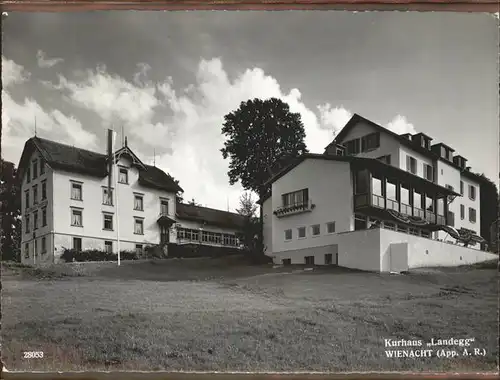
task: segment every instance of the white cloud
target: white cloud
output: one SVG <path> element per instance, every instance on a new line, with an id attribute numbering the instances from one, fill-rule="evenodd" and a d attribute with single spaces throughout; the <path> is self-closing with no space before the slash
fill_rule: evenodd
<path id="1" fill-rule="evenodd" d="M 151 119 L 154 114 L 154 108 L 159 104 L 159 100 L 155 96 L 155 87 L 149 84 L 143 85 L 136 85 L 128 82 L 118 76 L 114 76 L 108 73 L 105 66 L 101 66 L 94 70 L 90 70 L 83 74 L 83 79 L 79 81 L 71 81 L 62 76 L 59 76 L 60 81 L 58 86 L 54 86 L 56 89 L 69 91 L 71 100 L 76 104 L 96 112 L 103 120 L 107 124 L 111 124 L 114 122 L 127 123 L 135 126 Z M 144 66 L 142 69 L 141 77 L 144 72 Z M 136 76 L 138 82 L 141 76 Z"/>
<path id="2" fill-rule="evenodd" d="M 4 84 L 2 92 L 2 126 L 3 130 L 2 143 L 2 152 L 5 159 L 16 163 L 19 159 L 26 140 L 34 136 L 36 123 L 37 134 L 41 137 L 45 137 L 84 148 L 92 149 L 96 148 L 96 136 L 84 129 L 80 122 L 72 116 L 68 117 L 58 110 L 45 110 L 34 100 L 27 97 L 20 101 L 15 101 L 7 88 L 26 81 L 30 76 L 22 66 L 2 57 L 3 68 L 2 73 Z"/>
<path id="3" fill-rule="evenodd" d="M 405 116 L 397 115 L 394 119 L 385 126 L 388 129 L 398 134 L 410 133 L 412 134 L 417 133 L 416 129 L 415 129 L 413 124 L 409 123 Z"/>
<path id="4" fill-rule="evenodd" d="M 62 58 L 47 58 L 45 54 L 42 50 L 38 50 L 36 58 L 37 58 L 37 62 L 39 67 L 42 68 L 50 68 L 64 61 Z"/>
<path id="5" fill-rule="evenodd" d="M 331 130 L 333 135 L 337 135 L 338 133 L 345 125 L 353 115 L 350 111 L 346 109 L 342 106 L 338 107 L 333 107 L 328 103 L 324 104 L 317 107 L 320 114 L 320 120 L 322 125 L 327 128 Z"/>
<path id="6" fill-rule="evenodd" d="M 4 90 L 11 85 L 18 84 L 24 82 L 29 79 L 30 74 L 25 70 L 23 66 L 17 64 L 13 61 L 6 58 L 2 55 L 2 85 Z"/>

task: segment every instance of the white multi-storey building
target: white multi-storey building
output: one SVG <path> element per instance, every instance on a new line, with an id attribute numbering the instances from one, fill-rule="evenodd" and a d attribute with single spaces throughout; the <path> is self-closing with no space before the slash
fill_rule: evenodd
<path id="1" fill-rule="evenodd" d="M 481 178 L 470 171 L 470 167 L 466 166 L 467 160 L 459 155 L 453 155 L 454 149 L 442 143 L 431 144 L 432 138 L 422 133 L 399 135 L 377 124 L 358 115 L 354 115 L 326 150 L 327 155 L 330 151 L 331 147 L 340 144 L 346 147 L 345 154 L 379 159 L 391 165 L 398 167 L 426 180 L 460 193 L 460 196 L 452 196 L 445 202 L 437 202 L 436 212 L 446 218 L 446 224 L 458 229 L 467 229 L 477 234 L 481 232 L 480 219 L 480 190 Z M 403 208 L 411 203 L 404 185 L 399 189 L 394 186 L 394 194 L 389 194 L 396 200 L 400 198 Z M 455 240 L 443 231 L 438 231 L 435 238 Z M 414 208 L 421 208 L 416 203 L 421 199 L 413 199 Z"/>
<path id="2" fill-rule="evenodd" d="M 176 195 L 183 191 L 174 179 L 158 167 L 144 164 L 126 144 L 114 153 L 104 154 L 81 149 L 34 136 L 26 142 L 19 165 L 18 177 L 21 182 L 22 204 L 22 262 L 29 263 L 57 262 L 64 249 L 74 249 L 78 250 L 95 249 L 115 252 L 124 250 L 142 252 L 146 246 L 170 243 L 238 247 L 237 233 L 243 224 L 242 217 L 236 214 L 176 202 Z M 118 178 L 108 177 L 113 167 Z M 110 165 L 112 156 L 117 167 Z"/>
<path id="3" fill-rule="evenodd" d="M 453 155 L 453 149 L 443 144 L 431 145 L 431 138 L 421 133 L 413 135 L 398 135 L 358 115 L 354 115 L 334 140 L 326 148 L 324 154 L 307 154 L 300 156 L 269 179 L 269 194 L 261 199 L 264 221 L 263 231 L 266 254 L 271 255 L 276 263 L 334 264 L 361 269 L 386 271 L 393 267 L 457 264 L 478 261 L 487 256 L 484 252 L 464 247 L 460 243 L 477 246 L 478 242 L 485 242 L 480 236 L 480 177 L 470 172 L 463 157 Z"/>

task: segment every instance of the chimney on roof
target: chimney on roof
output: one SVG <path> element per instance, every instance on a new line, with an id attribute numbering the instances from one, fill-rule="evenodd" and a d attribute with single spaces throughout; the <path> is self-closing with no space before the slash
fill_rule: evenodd
<path id="1" fill-rule="evenodd" d="M 465 169 L 466 171 L 470 171 L 471 167 L 469 166 L 468 165 Z"/>
<path id="2" fill-rule="evenodd" d="M 126 135 L 125 137 L 125 147 L 127 147 L 128 146 L 127 137 Z"/>

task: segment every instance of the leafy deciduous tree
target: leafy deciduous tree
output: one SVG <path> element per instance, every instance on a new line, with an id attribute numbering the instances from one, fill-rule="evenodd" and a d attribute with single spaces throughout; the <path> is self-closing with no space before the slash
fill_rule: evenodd
<path id="1" fill-rule="evenodd" d="M 243 193 L 240 197 L 239 204 L 240 202 L 240 208 L 235 211 L 239 214 L 245 217 L 245 224 L 243 230 L 238 237 L 240 241 L 247 250 L 254 253 L 258 246 L 258 241 L 260 225 L 259 220 L 256 216 L 257 205 L 253 199 L 251 192 L 248 191 Z"/>
<path id="2" fill-rule="evenodd" d="M 263 191 L 263 185 L 269 178 L 269 169 L 274 167 L 276 163 L 285 158 L 294 157 L 307 151 L 304 141 L 305 137 L 305 132 L 300 113 L 291 113 L 288 104 L 276 98 L 271 98 L 266 100 L 256 99 L 246 101 L 241 103 L 238 109 L 225 115 L 222 132 L 227 138 L 221 151 L 224 159 L 230 159 L 228 174 L 230 185 L 240 181 L 244 189 L 253 191 L 260 195 Z"/>
<path id="3" fill-rule="evenodd" d="M 276 98 L 272 98 L 265 100 L 255 99 L 240 103 L 239 108 L 225 115 L 222 133 L 227 138 L 221 151 L 224 159 L 230 159 L 228 175 L 230 185 L 240 181 L 244 189 L 254 191 L 261 198 L 269 190 L 265 188 L 265 182 L 269 179 L 271 169 L 278 163 L 307 152 L 305 141 L 305 130 L 299 113 L 292 113 L 286 103 Z M 262 208 L 260 208 L 259 246 L 258 251 L 263 252 L 262 225 L 263 221 Z"/>
<path id="4" fill-rule="evenodd" d="M 0 219 L 1 229 L 0 233 L 1 253 L 2 260 L 13 260 L 20 261 L 21 227 L 21 201 L 20 186 L 16 179 L 17 171 L 14 164 L 2 159 L 0 162 L 1 167 L 0 180 Z"/>

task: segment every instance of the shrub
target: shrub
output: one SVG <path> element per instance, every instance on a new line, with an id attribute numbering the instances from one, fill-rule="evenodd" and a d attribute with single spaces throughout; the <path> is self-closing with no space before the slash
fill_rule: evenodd
<path id="1" fill-rule="evenodd" d="M 64 262 L 72 262 L 105 261 L 117 261 L 118 257 L 117 253 L 110 253 L 104 250 L 92 249 L 80 251 L 77 251 L 73 249 L 64 249 L 61 258 Z M 120 252 L 120 260 L 135 260 L 138 258 L 136 253 L 133 251 L 124 250 Z"/>
<path id="2" fill-rule="evenodd" d="M 149 245 L 144 248 L 145 256 L 149 259 L 162 258 L 165 256 L 163 252 L 162 247 L 158 245 Z"/>

